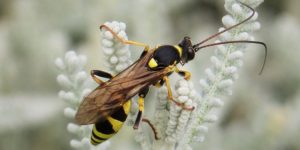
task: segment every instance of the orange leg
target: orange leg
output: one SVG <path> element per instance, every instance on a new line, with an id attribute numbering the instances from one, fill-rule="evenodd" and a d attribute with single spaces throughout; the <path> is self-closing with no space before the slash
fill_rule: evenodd
<path id="1" fill-rule="evenodd" d="M 97 70 L 91 70 L 90 75 L 91 73 L 92 78 L 99 84 L 101 84 L 105 82 L 100 79 L 95 76 L 111 79 L 113 76 L 111 74 L 103 71 Z"/>
<path id="2" fill-rule="evenodd" d="M 168 99 L 173 102 L 177 105 L 180 106 L 185 110 L 190 110 L 190 111 L 194 110 L 194 107 L 186 107 L 181 103 L 178 102 L 173 99 L 172 92 L 169 80 L 167 76 L 164 76 L 163 79 L 165 81 L 168 93 Z"/>
<path id="3" fill-rule="evenodd" d="M 184 77 L 185 80 L 190 80 L 191 76 L 191 73 L 187 71 L 181 70 L 179 70 L 175 65 L 175 72 Z"/>
<path id="4" fill-rule="evenodd" d="M 108 31 L 112 33 L 114 37 L 118 39 L 118 40 L 124 44 L 129 44 L 131 45 L 140 46 L 144 47 L 144 51 L 148 51 L 149 49 L 149 45 L 142 43 L 134 41 L 127 40 L 117 35 L 117 33 L 115 33 L 112 29 L 107 26 L 107 25 L 104 24 L 100 26 L 100 30 L 102 30 L 102 28 L 104 28 Z"/>
<path id="5" fill-rule="evenodd" d="M 138 96 L 139 96 L 138 102 L 139 106 L 139 111 L 133 127 L 134 129 L 138 129 L 142 116 L 142 115 L 144 111 L 144 99 L 147 94 L 149 90 L 149 87 L 144 88 L 141 92 L 140 92 Z"/>

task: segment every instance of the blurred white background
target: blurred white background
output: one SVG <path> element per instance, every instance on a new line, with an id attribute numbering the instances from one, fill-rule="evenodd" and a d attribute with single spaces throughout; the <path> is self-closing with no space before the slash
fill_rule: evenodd
<path id="1" fill-rule="evenodd" d="M 130 39 L 140 41 L 152 45 L 168 43 L 175 44 L 186 35 L 190 36 L 195 43 L 216 32 L 221 25 L 221 17 L 226 14 L 223 7 L 224 0 L 191 0 L 187 1 L 175 0 L 134 0 L 130 1 L 114 0 L 92 0 L 88 1 L 78 0 L 0 0 L 0 150 L 7 150 L 54 150 L 70 149 L 69 142 L 71 137 L 65 127 L 68 120 L 63 117 L 64 102 L 57 97 L 59 87 L 56 81 L 57 70 L 54 65 L 55 57 L 61 57 L 68 50 L 74 50 L 81 54 L 87 55 L 88 61 L 87 70 L 96 69 L 106 70 L 101 50 L 99 25 L 107 21 L 117 20 L 127 23 L 127 33 Z M 299 69 L 300 59 L 299 41 L 300 37 L 300 1 L 294 0 L 267 0 L 257 9 L 262 29 L 255 33 L 256 39 L 267 43 L 269 50 L 267 64 L 262 75 L 258 75 L 263 56 L 262 48 L 258 46 L 250 46 L 246 54 L 244 67 L 240 71 L 240 77 L 234 86 L 233 96 L 227 97 L 225 105 L 219 113 L 220 118 L 218 122 L 211 127 L 204 142 L 198 144 L 199 149 L 232 150 L 236 149 L 251 150 L 300 150 L 300 100 L 300 73 Z M 203 73 L 203 69 L 210 64 L 209 57 L 214 51 L 208 49 L 197 54 L 196 59 L 186 66 L 193 70 L 193 79 L 197 87 L 198 81 Z M 135 145 L 134 139 L 130 140 L 127 135 L 132 138 L 131 128 L 113 137 L 113 141 L 120 145 L 112 147 L 118 150 L 118 146 Z M 134 46 L 132 50 L 136 59 L 142 50 Z"/>

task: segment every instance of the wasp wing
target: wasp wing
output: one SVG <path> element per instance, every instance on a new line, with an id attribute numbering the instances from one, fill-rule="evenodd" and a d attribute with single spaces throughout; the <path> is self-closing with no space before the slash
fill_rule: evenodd
<path id="1" fill-rule="evenodd" d="M 111 108 L 101 105 L 101 103 L 104 103 L 104 100 L 109 100 L 110 96 L 111 98 L 111 93 L 107 91 L 104 88 L 98 87 L 93 91 L 89 94 L 89 95 L 85 97 L 83 101 L 79 107 L 77 113 L 75 117 L 75 121 L 79 124 L 82 125 L 91 124 L 96 122 L 100 119 L 98 118 L 103 118 L 109 115 L 110 115 L 109 111 Z"/>
<path id="2" fill-rule="evenodd" d="M 164 76 L 168 72 L 167 69 L 156 71 L 152 71 L 148 69 L 147 64 L 148 60 L 152 57 L 153 52 L 148 52 L 145 56 L 138 60 L 126 69 L 107 82 L 103 86 L 99 86 L 86 97 L 84 99 L 78 109 L 75 119 L 77 123 L 83 125 L 88 124 L 92 124 L 96 122 L 104 120 L 105 118 L 113 113 L 122 106 L 126 102 L 144 88 L 156 82 Z"/>

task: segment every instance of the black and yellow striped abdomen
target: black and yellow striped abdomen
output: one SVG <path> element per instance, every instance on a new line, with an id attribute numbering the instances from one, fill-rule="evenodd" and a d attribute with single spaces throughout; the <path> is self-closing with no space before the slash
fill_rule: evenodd
<path id="1" fill-rule="evenodd" d="M 106 118 L 104 121 L 98 122 L 93 126 L 93 128 L 91 138 L 91 144 L 96 145 L 101 143 L 108 139 L 118 132 L 122 126 L 125 121 L 130 110 L 131 104 L 131 100 L 128 100 L 123 106 L 114 113 Z"/>

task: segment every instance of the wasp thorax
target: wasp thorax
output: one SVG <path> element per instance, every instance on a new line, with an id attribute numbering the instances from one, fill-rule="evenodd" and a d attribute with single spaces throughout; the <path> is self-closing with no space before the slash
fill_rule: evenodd
<path id="1" fill-rule="evenodd" d="M 175 63 L 180 61 L 180 54 L 178 52 L 177 48 L 171 45 L 161 45 L 163 46 L 159 46 L 155 51 L 152 57 L 149 61 L 148 63 L 148 67 L 151 69 L 161 69 L 166 68 L 166 67 L 174 64 Z"/>

